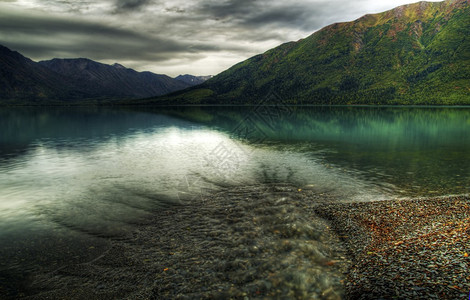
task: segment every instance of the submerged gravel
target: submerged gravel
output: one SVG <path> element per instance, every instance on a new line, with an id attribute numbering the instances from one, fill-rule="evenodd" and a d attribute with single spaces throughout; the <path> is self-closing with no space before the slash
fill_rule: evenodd
<path id="1" fill-rule="evenodd" d="M 33 299 L 66 298 L 112 299 L 116 298 L 141 299 L 258 299 L 270 298 L 287 299 L 341 299 L 343 295 L 343 280 L 348 261 L 344 254 L 338 237 L 325 220 L 317 217 L 313 211 L 318 202 L 328 199 L 326 195 L 287 186 L 276 186 L 247 187 L 225 190 L 209 197 L 194 199 L 188 203 L 157 212 L 150 225 L 141 226 L 130 239 L 114 241 L 112 248 L 94 261 L 84 264 L 67 266 L 51 273 L 36 276 L 31 288 Z"/>
<path id="2" fill-rule="evenodd" d="M 460 299 L 467 299 L 470 288 L 469 240 L 470 197 L 461 196 L 424 199 L 409 199 L 356 203 L 340 203 L 331 195 L 308 189 L 279 185 L 262 185 L 232 188 L 156 212 L 150 223 L 139 227 L 130 238 L 111 241 L 112 246 L 100 256 L 87 263 L 67 265 L 53 272 L 34 275 L 28 291 L 30 299 L 291 299 Z"/>

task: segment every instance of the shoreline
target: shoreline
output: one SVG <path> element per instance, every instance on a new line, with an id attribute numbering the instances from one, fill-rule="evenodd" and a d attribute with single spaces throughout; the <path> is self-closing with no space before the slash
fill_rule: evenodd
<path id="1" fill-rule="evenodd" d="M 346 287 L 346 298 L 353 299 L 399 298 L 406 299 L 467 299 L 470 289 L 470 216 L 470 198 L 467 194 L 459 196 L 444 196 L 428 198 L 424 197 L 360 203 L 337 203 L 324 205 L 317 213 L 329 220 L 342 239 L 354 261 L 348 272 Z"/>
<path id="2" fill-rule="evenodd" d="M 87 263 L 67 265 L 53 272 L 32 275 L 27 298 L 32 299 L 105 299 L 120 298 L 155 299 L 255 299 L 274 298 L 297 299 L 367 299 L 388 298 L 457 299 L 468 296 L 470 288 L 470 258 L 464 255 L 470 253 L 470 199 L 469 195 L 345 203 L 326 193 L 284 185 L 261 185 L 229 189 L 192 200 L 186 204 L 157 211 L 149 224 L 139 226 L 129 239 L 111 241 L 112 246 L 102 255 Z"/>

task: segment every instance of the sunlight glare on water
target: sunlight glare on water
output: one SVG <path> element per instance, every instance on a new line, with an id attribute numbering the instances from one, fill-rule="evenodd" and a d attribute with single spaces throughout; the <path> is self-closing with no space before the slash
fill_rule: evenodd
<path id="1" fill-rule="evenodd" d="M 197 183 L 187 186 L 192 194 L 203 192 L 201 187 L 209 187 L 214 190 L 221 186 L 273 182 L 289 182 L 301 185 L 309 185 L 330 191 L 342 189 L 349 196 L 364 190 L 365 185 L 350 179 L 346 183 L 338 184 L 340 175 L 312 160 L 290 151 L 273 151 L 266 147 L 256 148 L 229 138 L 227 134 L 207 129 L 188 130 L 171 127 L 147 132 L 134 133 L 126 137 L 114 138 L 98 145 L 89 145 L 94 141 L 80 143 L 61 149 L 47 143 L 39 143 L 30 148 L 26 158 L 21 156 L 21 162 L 15 162 L 4 165 L 0 176 L 1 194 L 0 198 L 2 225 L 21 214 L 52 220 L 61 224 L 93 232 L 107 230 L 106 234 L 116 233 L 121 227 L 107 226 L 101 223 L 132 222 L 134 218 L 144 217 L 152 209 L 169 202 L 181 202 L 181 183 L 189 177 L 197 178 Z"/>

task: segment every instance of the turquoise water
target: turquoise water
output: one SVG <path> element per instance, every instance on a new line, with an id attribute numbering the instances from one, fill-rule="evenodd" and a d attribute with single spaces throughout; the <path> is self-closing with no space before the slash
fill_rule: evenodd
<path id="1" fill-rule="evenodd" d="M 138 224 L 146 221 L 154 211 L 177 203 L 181 204 L 224 187 L 271 183 L 286 183 L 333 194 L 341 201 L 365 201 L 414 196 L 433 196 L 470 193 L 470 108 L 340 107 L 212 107 L 148 108 L 137 110 L 98 108 L 50 108 L 5 108 L 0 110 L 0 242 L 0 277 L 6 280 L 25 277 L 29 272 L 45 266 L 52 268 L 66 262 L 81 261 L 96 256 L 109 239 L 123 238 Z"/>

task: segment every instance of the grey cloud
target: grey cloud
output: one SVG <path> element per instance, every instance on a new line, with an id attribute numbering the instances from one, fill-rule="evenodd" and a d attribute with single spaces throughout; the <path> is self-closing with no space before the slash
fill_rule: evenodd
<path id="1" fill-rule="evenodd" d="M 247 0 L 231 0 L 221 3 L 220 2 L 206 1 L 202 2 L 198 11 L 200 14 L 212 19 L 219 20 L 237 27 L 241 27 L 264 30 L 265 27 L 290 28 L 312 31 L 318 29 L 320 26 L 325 25 L 325 19 L 328 15 L 327 11 L 331 8 L 329 3 L 322 1 L 321 5 L 315 5 L 311 2 L 307 1 L 299 1 L 295 3 L 289 3 L 285 1 L 273 0 L 275 1 L 259 0 L 255 1 Z"/>
<path id="2" fill-rule="evenodd" d="M 150 0 L 116 0 L 115 6 L 117 11 L 124 11 L 140 9 L 142 7 L 148 4 L 149 4 Z"/>
<path id="3" fill-rule="evenodd" d="M 293 5 L 287 5 L 283 4 L 263 11 L 246 19 L 245 23 L 251 26 L 262 26 L 265 24 L 275 24 L 279 27 L 286 28 L 293 28 L 302 30 L 307 32 L 311 32 L 329 24 L 329 18 L 331 18 L 331 11 L 341 12 L 344 7 L 334 7 L 336 3 L 326 3 L 316 4 L 305 2 L 300 2 Z"/>
<path id="4" fill-rule="evenodd" d="M 70 19 L 33 16 L 27 17 L 0 13 L 0 40 L 6 41 L 8 46 L 33 57 L 43 57 L 47 54 L 72 57 L 82 56 L 97 59 L 156 60 L 154 61 L 166 60 L 176 56 L 204 51 L 215 51 L 219 50 L 218 46 L 209 44 L 181 42 L 170 37 L 152 36 L 128 30 L 115 28 L 104 24 L 71 20 Z"/>
<path id="5" fill-rule="evenodd" d="M 366 5 L 368 0 L 349 1 L 321 0 L 316 1 L 310 0 L 296 1 L 270 0 L 228 0 L 223 2 L 208 0 L 201 0 L 198 7 L 197 13 L 206 18 L 214 19 L 237 28 L 247 28 L 262 31 L 268 27 L 274 29 L 289 29 L 300 30 L 310 33 L 336 21 L 344 21 L 359 17 L 361 9 Z"/>
<path id="6" fill-rule="evenodd" d="M 300 6 L 291 6 L 289 7 L 279 7 L 269 10 L 263 11 L 245 20 L 246 24 L 257 26 L 265 24 L 277 24 L 290 27 L 297 27 L 301 24 L 305 25 L 305 21 L 311 17 L 308 12 L 308 8 Z"/>
<path id="7" fill-rule="evenodd" d="M 199 12 L 204 14 L 206 13 L 210 14 L 213 18 L 217 19 L 230 18 L 242 18 L 247 15 L 250 15 L 254 13 L 259 10 L 258 4 L 259 2 L 255 0 L 230 0 L 220 3 L 220 1 L 212 1 L 201 1 Z"/>
<path id="8" fill-rule="evenodd" d="M 168 12 L 172 12 L 180 14 L 182 14 L 186 13 L 186 10 L 184 9 L 182 9 L 178 7 L 169 7 L 165 8 L 165 11 Z"/>

